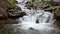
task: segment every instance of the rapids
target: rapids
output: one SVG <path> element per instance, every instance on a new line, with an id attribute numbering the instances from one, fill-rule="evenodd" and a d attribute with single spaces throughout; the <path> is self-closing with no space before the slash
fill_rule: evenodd
<path id="1" fill-rule="evenodd" d="M 17 28 L 21 29 L 20 32 L 22 29 L 22 33 L 20 34 L 56 34 L 58 33 L 54 33 L 58 30 L 55 28 L 54 21 L 55 23 L 54 14 L 53 13 L 47 12 L 46 12 L 43 10 L 37 9 L 39 10 L 35 10 L 31 8 L 31 10 L 27 9 L 25 6 L 25 2 L 29 1 L 31 0 L 17 0 L 19 4 L 15 4 L 23 9 L 21 10 L 27 14 L 27 15 L 24 16 L 19 18 L 19 23 L 18 24 L 14 24 L 12 25 L 17 26 Z M 39 23 L 36 22 L 37 20 L 38 22 Z"/>

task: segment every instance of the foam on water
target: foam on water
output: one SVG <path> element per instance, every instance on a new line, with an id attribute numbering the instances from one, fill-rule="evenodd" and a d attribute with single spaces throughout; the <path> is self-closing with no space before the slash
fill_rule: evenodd
<path id="1" fill-rule="evenodd" d="M 41 9 L 37 10 L 32 9 L 30 10 L 23 6 L 26 6 L 22 4 L 17 4 L 18 7 L 19 5 L 22 9 L 22 11 L 26 12 L 27 15 L 24 16 L 18 19 L 23 23 L 14 24 L 17 26 L 21 26 L 16 28 L 19 28 L 23 30 L 29 30 L 28 33 L 30 30 L 29 29 L 31 28 L 35 30 L 37 30 L 44 34 L 49 34 L 45 32 L 50 32 L 50 31 L 55 29 L 54 26 L 54 24 L 52 24 L 56 21 L 53 19 L 54 17 L 53 18 L 54 14 L 49 12 L 45 12 L 44 10 L 39 10 Z M 18 2 L 24 1 L 22 0 L 18 0 Z M 40 23 L 36 23 L 36 20 L 40 21 L 38 22 Z M 28 0 L 26 0 L 26 1 L 27 1 Z M 44 32 L 46 33 L 43 33 Z"/>

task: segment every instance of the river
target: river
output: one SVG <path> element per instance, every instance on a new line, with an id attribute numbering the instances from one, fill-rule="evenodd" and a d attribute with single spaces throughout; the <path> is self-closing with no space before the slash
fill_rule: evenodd
<path id="1" fill-rule="evenodd" d="M 17 24 L 12 24 L 15 26 L 17 27 L 15 28 L 19 29 L 20 34 L 59 34 L 58 31 L 60 31 L 56 26 L 54 23 L 55 22 L 54 15 L 53 13 L 47 12 L 46 12 L 43 10 L 37 9 L 39 10 L 35 10 L 31 8 L 31 11 L 30 9 L 26 9 L 28 8 L 24 6 L 27 4 L 24 4 L 28 1 L 31 1 L 29 0 L 17 0 L 19 4 L 15 4 L 23 9 L 21 10 L 26 13 L 26 15 L 22 17 L 21 17 L 17 20 L 19 20 L 19 23 Z M 15 32 L 16 30 L 17 29 L 14 30 Z M 17 32 L 17 34 L 18 34 L 18 33 Z"/>

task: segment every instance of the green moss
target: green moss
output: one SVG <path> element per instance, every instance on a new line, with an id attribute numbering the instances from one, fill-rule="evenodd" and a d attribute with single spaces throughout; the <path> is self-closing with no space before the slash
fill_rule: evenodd
<path id="1" fill-rule="evenodd" d="M 15 5 L 8 3 L 8 8 L 14 9 L 15 7 L 16 9 L 16 5 Z"/>
<path id="2" fill-rule="evenodd" d="M 9 8 L 16 8 L 15 2 L 17 1 L 15 0 L 6 0 L 8 7 Z"/>
<path id="3" fill-rule="evenodd" d="M 15 0 L 5 0 L 10 3 L 15 3 L 17 1 Z"/>

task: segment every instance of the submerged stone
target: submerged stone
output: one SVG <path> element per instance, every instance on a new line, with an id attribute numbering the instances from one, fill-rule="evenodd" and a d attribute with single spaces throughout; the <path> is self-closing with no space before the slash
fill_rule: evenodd
<path id="1" fill-rule="evenodd" d="M 39 22 L 37 18 L 36 23 L 40 23 Z"/>
<path id="2" fill-rule="evenodd" d="M 34 29 L 30 27 L 29 29 L 34 30 Z"/>

